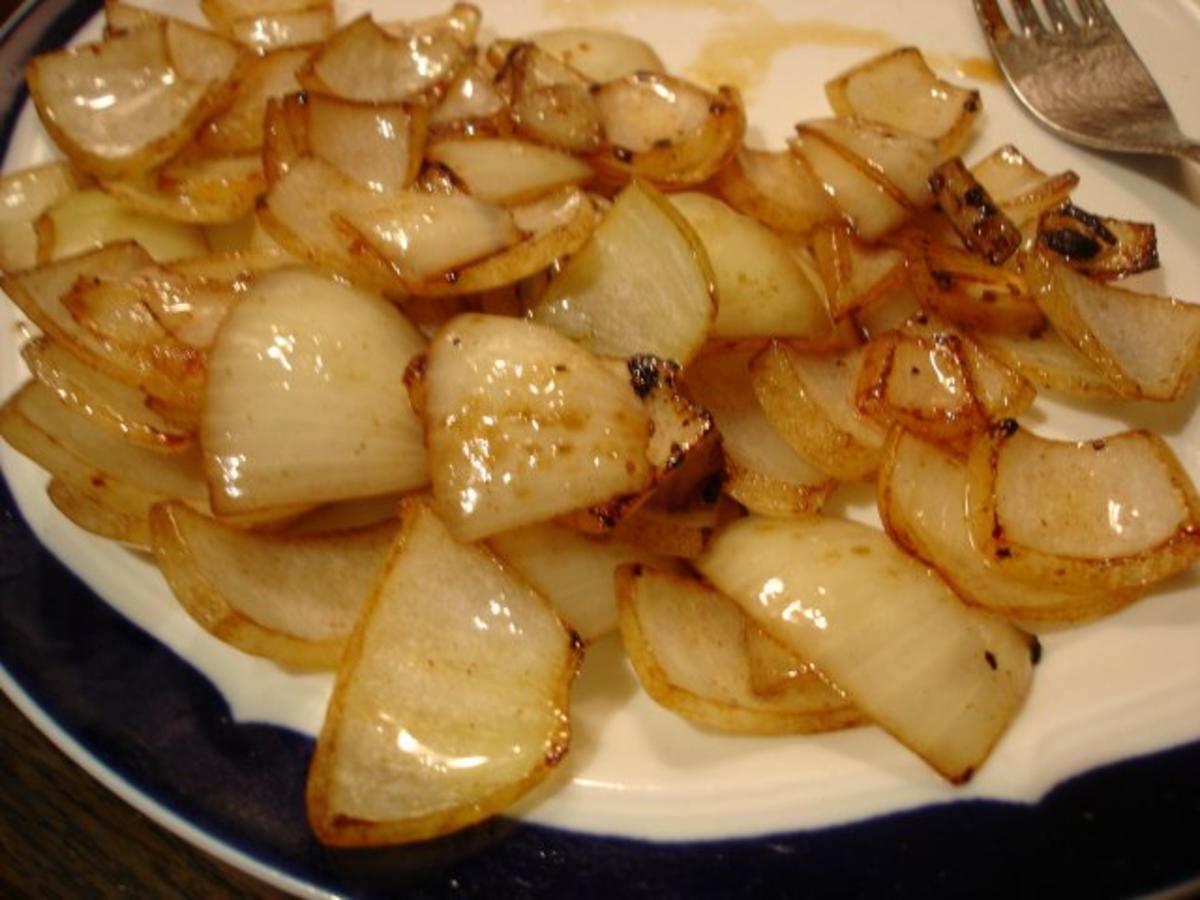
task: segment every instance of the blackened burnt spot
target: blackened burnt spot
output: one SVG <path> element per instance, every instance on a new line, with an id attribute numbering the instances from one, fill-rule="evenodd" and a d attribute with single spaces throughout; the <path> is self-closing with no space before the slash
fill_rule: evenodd
<path id="1" fill-rule="evenodd" d="M 1071 229 L 1064 228 L 1042 232 L 1039 236 L 1039 242 L 1053 252 L 1067 259 L 1075 259 L 1088 260 L 1095 258 L 1102 250 L 1100 243 L 1091 237 Z"/>
<path id="2" fill-rule="evenodd" d="M 1068 202 L 1059 208 L 1058 212 L 1083 224 L 1096 236 L 1110 245 L 1118 243 L 1118 238 L 1104 223 L 1102 219 L 1095 215 Z"/>
<path id="3" fill-rule="evenodd" d="M 633 152 L 627 148 L 619 146 L 614 146 L 612 149 L 613 156 L 621 162 L 628 163 L 633 159 Z"/>
<path id="4" fill-rule="evenodd" d="M 1033 635 L 1030 642 L 1030 654 L 1031 664 L 1036 666 L 1040 663 L 1043 653 L 1043 647 L 1039 639 Z"/>
<path id="5" fill-rule="evenodd" d="M 1106 447 L 1106 442 L 1102 439 L 1098 439 L 1093 441 L 1092 441 L 1091 445 L 1094 450 L 1099 451 L 1103 451 Z"/>
<path id="6" fill-rule="evenodd" d="M 721 488 L 723 480 L 723 473 L 717 472 L 704 479 L 699 488 L 701 497 L 704 503 L 709 504 L 716 503 L 720 496 Z"/>
<path id="7" fill-rule="evenodd" d="M 996 557 L 999 559 L 1005 559 L 1010 558 L 1012 554 L 1010 549 L 1001 547 L 996 550 Z"/>
<path id="8" fill-rule="evenodd" d="M 997 670 L 997 660 L 994 654 L 989 650 L 985 650 L 984 655 L 985 660 L 990 668 L 993 670 Z"/>
<path id="9" fill-rule="evenodd" d="M 964 202 L 968 205 L 974 207 L 984 207 L 987 203 L 987 197 L 981 186 L 976 185 L 968 189 L 963 196 Z"/>
<path id="10" fill-rule="evenodd" d="M 974 113 L 978 111 L 980 107 L 980 97 L 976 94 L 972 94 L 963 102 L 963 109 L 969 113 Z"/>
<path id="11" fill-rule="evenodd" d="M 1011 437 L 1016 434 L 1020 427 L 1018 422 L 1015 419 L 1009 418 L 998 421 L 995 427 L 998 433 L 1004 437 Z"/>
<path id="12" fill-rule="evenodd" d="M 638 396 L 644 398 L 659 385 L 660 369 L 658 358 L 647 355 L 637 355 L 629 358 L 627 365 L 631 378 L 631 385 Z"/>
<path id="13" fill-rule="evenodd" d="M 953 276 L 949 273 L 943 270 L 931 270 L 930 274 L 938 288 L 943 291 L 948 291 L 952 289 L 954 282 Z"/>

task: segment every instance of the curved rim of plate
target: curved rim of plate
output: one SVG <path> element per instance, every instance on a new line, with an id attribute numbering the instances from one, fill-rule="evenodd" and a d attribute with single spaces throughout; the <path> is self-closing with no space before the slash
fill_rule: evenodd
<path id="1" fill-rule="evenodd" d="M 972 823 L 988 819 L 977 839 L 1027 836 L 1047 823 L 1076 828 L 1089 822 L 1102 797 L 1116 797 L 1118 809 L 1103 812 L 1122 820 L 1128 812 L 1129 840 L 1121 846 L 1150 849 L 1187 820 L 1193 829 L 1200 823 L 1200 774 L 1187 781 L 1182 802 L 1171 808 L 1176 819 L 1152 829 L 1146 808 L 1165 796 L 1153 772 L 1200 772 L 1200 743 L 1192 743 L 1087 772 L 1059 784 L 1034 805 L 965 800 L 880 816 L 841 826 L 739 840 L 657 844 L 515 824 L 515 834 L 528 834 L 545 849 L 525 848 L 525 863 L 578 862 L 582 846 L 609 854 L 600 870 L 580 871 L 579 877 L 596 876 L 595 890 L 634 886 L 629 877 L 642 871 L 641 863 L 678 873 L 694 870 L 696 877 L 681 893 L 691 897 L 720 883 L 749 887 L 752 881 L 796 889 L 805 846 L 820 845 L 809 861 L 827 864 L 822 877 L 809 886 L 842 884 L 844 892 L 856 890 L 828 867 L 835 861 L 854 866 L 858 852 L 831 853 L 828 847 L 855 836 L 858 850 L 883 850 L 872 867 L 858 866 L 858 877 L 870 880 L 869 890 L 913 891 L 889 862 L 921 880 L 917 896 L 964 891 L 961 867 L 930 871 L 931 846 L 949 856 L 972 845 Z M 120 761 L 107 762 L 67 722 L 55 717 L 13 672 L 0 653 L 0 688 L 38 729 L 71 760 L 118 797 L 194 847 L 274 887 L 307 898 L 336 898 L 342 890 L 357 892 L 351 884 L 323 887 L 317 881 L 337 880 L 336 872 L 306 871 L 302 864 L 289 871 L 256 855 L 253 842 L 223 836 L 170 807 L 152 786 Z M 63 44 L 102 8 L 101 0 L 23 0 L 0 30 L 0 143 L 5 152 L 28 94 L 21 76 L 25 59 Z M 1170 896 L 1185 896 L 1200 886 L 1200 858 L 1188 858 L 1188 869 L 1143 873 L 1140 881 L 1126 870 L 1140 858 L 1135 853 L 1114 865 L 1124 873 L 1128 892 L 1168 891 Z M 5 486 L 0 488 L 0 513 L 9 518 L 18 538 L 36 548 L 36 566 L 47 562 L 68 572 L 70 568 L 37 540 Z M 759 879 L 710 881 L 704 875 L 736 862 L 773 861 Z M 158 643 L 116 612 L 80 581 L 81 590 L 127 628 Z M 1043 848 L 1035 837 L 1031 846 L 1013 851 L 1013 866 L 1031 862 Z M 206 676 L 182 658 L 169 654 L 178 665 L 211 688 Z M 1098 851 L 1084 834 L 1073 858 Z M 1160 792 L 1139 805 L 1128 798 L 1149 787 Z M 1097 872 L 1093 883 L 1117 892 L 1123 889 Z M 455 893 L 459 884 L 444 870 L 446 893 Z M 1021 882 L 1033 890 L 1039 882 L 1034 872 Z M 1048 840 L 1052 842 L 1067 840 L 1060 830 Z"/>

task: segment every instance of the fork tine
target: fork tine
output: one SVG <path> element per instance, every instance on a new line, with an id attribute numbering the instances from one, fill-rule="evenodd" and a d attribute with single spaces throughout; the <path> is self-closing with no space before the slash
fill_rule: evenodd
<path id="1" fill-rule="evenodd" d="M 1031 0 L 1011 0 L 1014 13 L 1023 32 L 1028 36 L 1044 31 L 1045 26 Z"/>
<path id="2" fill-rule="evenodd" d="M 1061 34 L 1079 27 L 1064 0 L 1043 0 L 1046 16 L 1054 30 Z"/>
<path id="3" fill-rule="evenodd" d="M 986 39 L 993 48 L 999 43 L 1003 43 L 1012 37 L 1011 31 L 1005 18 L 996 0 L 974 0 L 974 5 Z"/>
<path id="4" fill-rule="evenodd" d="M 1119 30 L 1119 26 L 1103 0 L 1076 0 L 1086 24 L 1093 27 L 1106 27 Z"/>

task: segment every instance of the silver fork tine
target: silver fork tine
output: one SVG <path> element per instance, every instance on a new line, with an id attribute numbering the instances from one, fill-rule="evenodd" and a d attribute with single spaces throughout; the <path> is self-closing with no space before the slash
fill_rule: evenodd
<path id="1" fill-rule="evenodd" d="M 997 44 L 1011 39 L 1012 34 L 1006 19 L 998 4 L 997 0 L 974 0 L 974 4 L 984 32 L 985 38 L 995 51 Z"/>
<path id="2" fill-rule="evenodd" d="M 1077 0 L 1082 15 L 1087 25 L 1095 27 L 1106 27 L 1116 30 L 1120 28 L 1103 0 Z"/>
<path id="3" fill-rule="evenodd" d="M 1046 16 L 1054 30 L 1060 34 L 1078 27 L 1076 22 L 1067 5 L 1065 0 L 1043 0 Z"/>
<path id="4" fill-rule="evenodd" d="M 1011 0 L 1013 10 L 1019 25 L 1027 37 L 1044 31 L 1045 27 L 1038 13 L 1031 0 Z"/>

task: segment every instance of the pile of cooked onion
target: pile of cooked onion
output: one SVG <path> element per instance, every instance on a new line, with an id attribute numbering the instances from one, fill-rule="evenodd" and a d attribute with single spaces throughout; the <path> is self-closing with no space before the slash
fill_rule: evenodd
<path id="1" fill-rule="evenodd" d="M 26 75 L 37 112 L 64 159 L 0 177 L 3 287 L 38 332 L 22 351 L 33 378 L 0 409 L 0 436 L 50 473 L 49 499 L 82 529 L 152 552 L 181 606 L 218 639 L 284 665 L 336 669 L 336 684 L 308 779 L 309 820 L 321 841 L 350 846 L 429 839 L 497 813 L 543 778 L 570 748 L 569 687 L 588 644 L 618 630 L 635 673 L 654 700 L 708 730 L 765 735 L 879 725 L 954 783 L 974 774 L 1022 707 L 1039 652 L 1034 630 L 1091 621 L 1135 601 L 1200 557 L 1200 497 L 1164 440 L 1144 430 L 1052 441 L 1020 422 L 1040 392 L 1113 400 L 1177 401 L 1200 375 L 1200 307 L 1112 284 L 1158 263 L 1154 226 L 1096 215 L 1072 204 L 1075 173 L 1045 174 L 1011 145 L 965 164 L 980 95 L 940 79 L 912 47 L 871 59 L 826 84 L 834 116 L 800 123 L 786 150 L 745 147 L 746 116 L 736 89 L 707 89 L 666 72 L 652 48 L 627 35 L 573 28 L 479 44 L 480 10 L 465 3 L 423 21 L 338 21 L 322 0 L 201 0 L 210 29 L 111 0 L 103 41 L 34 58 Z M 841 482 L 874 482 L 885 532 L 821 513 Z"/>

